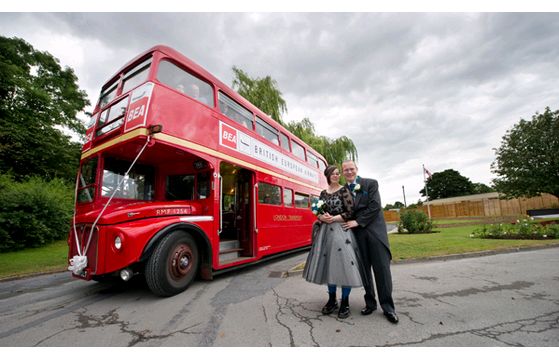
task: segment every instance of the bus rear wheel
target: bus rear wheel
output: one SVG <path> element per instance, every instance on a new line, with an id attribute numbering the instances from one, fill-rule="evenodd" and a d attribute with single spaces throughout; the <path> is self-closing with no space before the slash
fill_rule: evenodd
<path id="1" fill-rule="evenodd" d="M 196 276 L 199 266 L 199 255 L 196 243 L 190 234 L 183 231 L 174 231 L 166 236 L 157 246 L 146 264 L 145 271 L 146 282 L 151 291 L 158 296 L 171 296 L 183 291 L 189 286 Z"/>

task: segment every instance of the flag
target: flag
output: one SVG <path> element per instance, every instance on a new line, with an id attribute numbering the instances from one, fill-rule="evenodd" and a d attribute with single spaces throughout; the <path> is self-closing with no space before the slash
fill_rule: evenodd
<path id="1" fill-rule="evenodd" d="M 427 179 L 430 179 L 432 175 L 430 171 L 428 170 L 423 166 L 424 174 L 426 175 Z"/>

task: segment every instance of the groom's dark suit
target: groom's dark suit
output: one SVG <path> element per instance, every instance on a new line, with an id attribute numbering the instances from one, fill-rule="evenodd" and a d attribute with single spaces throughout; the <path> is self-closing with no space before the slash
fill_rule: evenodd
<path id="1" fill-rule="evenodd" d="M 366 306 L 370 308 L 376 308 L 375 293 L 372 278 L 371 268 L 372 266 L 380 304 L 385 313 L 391 313 L 395 312 L 394 303 L 392 297 L 392 281 L 390 267 L 390 262 L 392 258 L 389 245 L 387 231 L 378 190 L 378 183 L 375 179 L 358 178 L 357 182 L 360 186 L 359 190 L 354 190 L 355 195 L 354 204 L 354 217 L 359 226 L 352 229 L 356 237 L 364 263 L 366 271 L 363 275 L 363 283 L 366 291 L 365 298 Z"/>

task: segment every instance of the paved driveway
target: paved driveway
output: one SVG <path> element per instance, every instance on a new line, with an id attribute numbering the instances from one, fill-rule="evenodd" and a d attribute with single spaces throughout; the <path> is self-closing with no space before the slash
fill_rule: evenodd
<path id="1" fill-rule="evenodd" d="M 542 250 L 528 251 L 455 260 L 400 264 L 393 265 L 394 296 L 401 323 L 397 325 L 389 324 L 378 311 L 367 317 L 361 316 L 363 289 L 354 289 L 350 297 L 351 317 L 340 321 L 335 315 L 325 316 L 319 312 L 327 297 L 325 287 L 307 283 L 299 275 L 282 278 L 279 274 L 306 259 L 306 253 L 218 277 L 212 282 L 196 282 L 186 292 L 170 298 L 156 298 L 141 283 L 118 287 L 73 280 L 66 273 L 0 283 L 0 346 L 433 346 L 559 346 L 559 247 Z"/>

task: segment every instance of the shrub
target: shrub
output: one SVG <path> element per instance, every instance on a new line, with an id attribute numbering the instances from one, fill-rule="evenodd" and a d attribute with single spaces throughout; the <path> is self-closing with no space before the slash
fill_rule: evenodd
<path id="1" fill-rule="evenodd" d="M 559 239 L 559 224 L 552 224 L 546 226 L 546 236 L 554 239 Z"/>
<path id="2" fill-rule="evenodd" d="M 546 226 L 533 221 L 533 220 L 529 218 L 527 219 L 517 220 L 517 222 L 513 224 L 497 224 L 485 225 L 481 228 L 475 229 L 471 235 L 471 237 L 495 239 L 559 239 L 559 225 L 557 224 L 546 225 Z"/>
<path id="3" fill-rule="evenodd" d="M 408 210 L 400 213 L 400 221 L 398 225 L 398 232 L 401 233 L 407 232 L 410 233 L 427 233 L 432 232 L 433 224 L 426 214 L 422 212 L 412 210 Z"/>
<path id="4" fill-rule="evenodd" d="M 16 182 L 10 177 L 6 175 L 0 175 L 0 252 L 19 250 L 26 248 L 38 247 L 65 238 L 68 233 L 72 214 L 73 202 L 72 189 L 58 179 L 47 182 L 38 178 L 32 178 L 24 182 Z"/>

